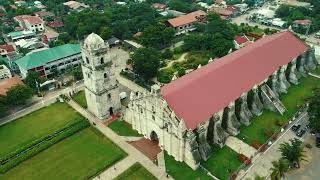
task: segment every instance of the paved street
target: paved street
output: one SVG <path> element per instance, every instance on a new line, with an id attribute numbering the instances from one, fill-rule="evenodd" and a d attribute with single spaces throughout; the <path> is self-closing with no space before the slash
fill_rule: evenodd
<path id="1" fill-rule="evenodd" d="M 264 176 L 266 177 L 271 173 L 270 169 L 272 166 L 272 161 L 274 161 L 278 160 L 281 156 L 280 152 L 278 150 L 280 146 L 281 143 L 286 142 L 296 137 L 295 133 L 291 130 L 292 125 L 296 123 L 305 122 L 307 119 L 307 114 L 308 113 L 304 112 L 295 120 L 295 123 L 291 123 L 290 127 L 282 133 L 282 134 L 278 139 L 277 141 L 272 144 L 270 148 L 269 148 L 263 153 L 258 154 L 257 156 L 253 158 L 252 166 L 248 168 L 250 169 L 240 171 L 238 176 L 237 179 L 248 179 L 246 178 L 254 179 L 256 175 Z"/>

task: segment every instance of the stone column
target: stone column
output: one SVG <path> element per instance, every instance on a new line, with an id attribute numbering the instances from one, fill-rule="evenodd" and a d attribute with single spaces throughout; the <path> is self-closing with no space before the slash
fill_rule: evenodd
<path id="1" fill-rule="evenodd" d="M 291 66 L 289 76 L 289 82 L 291 82 L 293 84 L 297 85 L 298 83 L 298 76 L 299 72 L 297 70 L 296 66 L 296 62 L 297 60 L 295 59 L 291 62 Z"/>
<path id="2" fill-rule="evenodd" d="M 206 161 L 210 155 L 211 152 L 211 148 L 207 141 L 206 136 L 206 131 L 203 125 L 199 125 L 197 129 L 198 138 L 199 150 L 200 154 L 202 158 L 202 159 Z"/>
<path id="3" fill-rule="evenodd" d="M 223 111 L 219 111 L 221 112 L 216 113 L 213 118 L 214 123 L 213 142 L 221 147 L 224 146 L 226 140 L 229 135 L 221 126 L 222 121 Z"/>
<path id="4" fill-rule="evenodd" d="M 196 138 L 196 136 L 190 129 L 187 133 L 186 137 L 186 141 L 185 146 L 186 144 L 185 151 L 185 156 L 184 160 L 188 166 L 189 165 L 193 170 L 197 169 L 200 163 L 201 159 L 201 157 L 198 148 L 198 144 Z"/>
<path id="5" fill-rule="evenodd" d="M 237 118 L 235 114 L 235 105 L 233 101 L 232 104 L 231 102 L 227 108 L 225 108 L 225 111 L 227 111 L 227 132 L 232 135 L 237 136 L 235 135 L 239 134 L 240 127 L 240 123 Z"/>
<path id="6" fill-rule="evenodd" d="M 271 77 L 271 84 L 272 82 L 271 88 L 274 93 L 277 97 L 279 97 L 280 89 L 280 87 L 277 75 L 277 70 Z"/>
<path id="7" fill-rule="evenodd" d="M 308 49 L 307 63 L 307 67 L 310 69 L 314 70 L 316 68 L 317 62 L 315 56 L 315 51 L 314 47 L 310 47 L 309 51 Z"/>
<path id="8" fill-rule="evenodd" d="M 251 124 L 250 119 L 252 118 L 252 114 L 249 109 L 248 107 L 247 100 L 247 93 L 244 94 L 244 95 L 240 97 L 241 99 L 241 103 L 240 107 L 239 118 L 240 122 L 247 126 Z"/>
<path id="9" fill-rule="evenodd" d="M 253 96 L 252 108 L 251 110 L 254 115 L 259 116 L 262 114 L 263 110 L 263 105 L 260 100 L 257 87 L 254 87 L 253 90 L 252 89 L 254 95 Z"/>
<path id="10" fill-rule="evenodd" d="M 304 53 L 301 55 L 300 62 L 300 67 L 299 65 L 298 70 L 301 76 L 302 75 L 304 77 L 308 76 L 307 75 L 307 69 L 305 67 L 306 57 L 306 53 Z"/>
<path id="11" fill-rule="evenodd" d="M 278 76 L 279 88 L 280 86 L 279 90 L 281 93 L 285 93 L 286 94 L 289 87 L 290 87 L 290 83 L 287 81 L 285 73 L 287 66 L 285 65 L 286 66 L 282 66 L 278 72 Z"/>

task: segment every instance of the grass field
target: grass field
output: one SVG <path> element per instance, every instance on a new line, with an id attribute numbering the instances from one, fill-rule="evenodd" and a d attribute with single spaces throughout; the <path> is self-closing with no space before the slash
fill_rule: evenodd
<path id="1" fill-rule="evenodd" d="M 117 120 L 113 122 L 108 126 L 108 127 L 114 131 L 116 133 L 121 136 L 130 136 L 139 137 L 143 135 L 141 135 L 136 131 L 132 129 L 131 125 L 124 121 Z"/>
<path id="2" fill-rule="evenodd" d="M 207 169 L 215 176 L 222 180 L 224 180 L 228 179 L 231 174 L 240 167 L 242 163 L 237 159 L 237 153 L 225 145 L 222 149 L 218 147 L 213 149 L 213 151 L 212 155 L 207 161 L 202 163 L 203 166 Z"/>
<path id="3" fill-rule="evenodd" d="M 289 88 L 288 93 L 281 96 L 281 100 L 287 109 L 287 112 L 282 116 L 278 113 L 272 112 L 265 110 L 262 115 L 258 117 L 254 117 L 250 126 L 246 127 L 247 126 L 242 126 L 238 137 L 247 143 L 252 144 L 255 140 L 262 144 L 266 142 L 268 138 L 263 131 L 270 130 L 274 132 L 279 130 L 281 128 L 275 124 L 277 120 L 284 122 L 288 122 L 290 118 L 292 118 L 295 113 L 299 108 L 301 106 L 305 103 L 306 99 L 313 96 L 313 88 L 320 88 L 320 79 L 311 76 L 307 76 L 307 77 L 300 79 L 300 83 L 297 85 L 293 85 Z"/>
<path id="4" fill-rule="evenodd" d="M 208 176 L 207 176 L 205 172 L 199 168 L 196 170 L 195 171 L 193 170 L 187 165 L 183 162 L 179 162 L 177 161 L 171 156 L 166 153 L 165 154 L 165 159 L 166 169 L 168 172 L 174 179 L 179 180 L 191 179 L 208 180 L 213 179 Z"/>
<path id="5" fill-rule="evenodd" d="M 81 106 L 84 108 L 87 108 L 87 104 L 85 95 L 85 91 L 83 90 L 81 91 L 80 91 L 77 93 L 72 97 L 74 100 L 75 101 Z"/>
<path id="6" fill-rule="evenodd" d="M 117 177 L 116 176 L 115 180 L 157 180 L 157 178 L 155 177 L 146 169 L 139 163 L 136 163 L 133 165 L 132 166 Z"/>
<path id="7" fill-rule="evenodd" d="M 34 180 L 51 179 L 87 179 L 95 175 L 126 156 L 126 154 L 118 147 L 96 130 L 91 127 L 85 129 L 70 137 L 52 146 L 48 149 L 38 154 L 32 158 L 22 163 L 9 171 L 2 176 L 0 176 L 0 180 L 5 179 L 30 179 Z"/>
<path id="8" fill-rule="evenodd" d="M 79 114 L 65 103 L 56 103 L 41 109 L 0 127 L 0 158 L 5 155 L 17 149 L 27 145 L 33 141 L 56 131 L 70 123 L 74 122 L 76 118 L 81 118 L 81 115 Z"/>

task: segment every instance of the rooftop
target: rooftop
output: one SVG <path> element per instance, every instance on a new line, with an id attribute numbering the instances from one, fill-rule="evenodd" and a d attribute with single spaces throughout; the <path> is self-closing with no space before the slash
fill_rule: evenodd
<path id="1" fill-rule="evenodd" d="M 34 32 L 30 31 L 14 31 L 16 32 L 12 32 L 8 33 L 9 36 L 14 39 L 15 38 L 23 36 L 35 36 L 36 34 Z"/>
<path id="2" fill-rule="evenodd" d="M 20 21 L 27 22 L 33 25 L 38 24 L 44 23 L 43 22 L 43 21 L 40 17 L 27 15 L 19 15 L 21 16 L 17 16 L 13 18 L 17 20 L 15 21 Z"/>
<path id="3" fill-rule="evenodd" d="M 187 24 L 193 23 L 198 21 L 199 20 L 198 18 L 202 16 L 204 16 L 207 14 L 204 11 L 200 10 L 194 12 L 181 16 L 168 20 L 168 22 L 172 27 L 176 27 Z"/>
<path id="4" fill-rule="evenodd" d="M 161 94 L 168 104 L 170 108 L 174 111 L 178 118 L 184 121 L 188 129 L 196 129 L 198 125 L 206 121 L 216 113 L 222 110 L 240 97 L 243 93 L 247 93 L 255 86 L 262 82 L 282 66 L 290 62 L 308 49 L 304 43 L 298 39 L 290 32 L 286 31 L 263 38 L 217 60 L 180 78 L 166 85 L 161 88 Z"/>
<path id="5" fill-rule="evenodd" d="M 6 45 L 0 45 L 0 49 L 3 49 L 7 51 L 7 53 L 14 52 L 15 50 L 14 46 L 12 45 L 4 44 Z"/>
<path id="6" fill-rule="evenodd" d="M 15 61 L 17 65 L 27 70 L 41 66 L 45 65 L 47 63 L 60 59 L 77 54 L 81 53 L 80 45 L 78 44 L 64 44 L 66 45 L 59 46 L 45 50 L 39 52 L 35 52 L 31 54 L 25 56 Z"/>

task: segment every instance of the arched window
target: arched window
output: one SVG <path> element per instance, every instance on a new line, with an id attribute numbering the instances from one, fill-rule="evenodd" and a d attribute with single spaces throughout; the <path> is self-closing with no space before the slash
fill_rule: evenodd
<path id="1" fill-rule="evenodd" d="M 86 63 L 89 64 L 89 59 L 90 58 L 86 57 Z"/>
<path id="2" fill-rule="evenodd" d="M 100 60 L 100 63 L 103 64 L 104 64 L 104 60 L 103 56 Z"/>
<path id="3" fill-rule="evenodd" d="M 107 76 L 107 73 L 104 73 L 104 77 L 106 80 Z"/>

